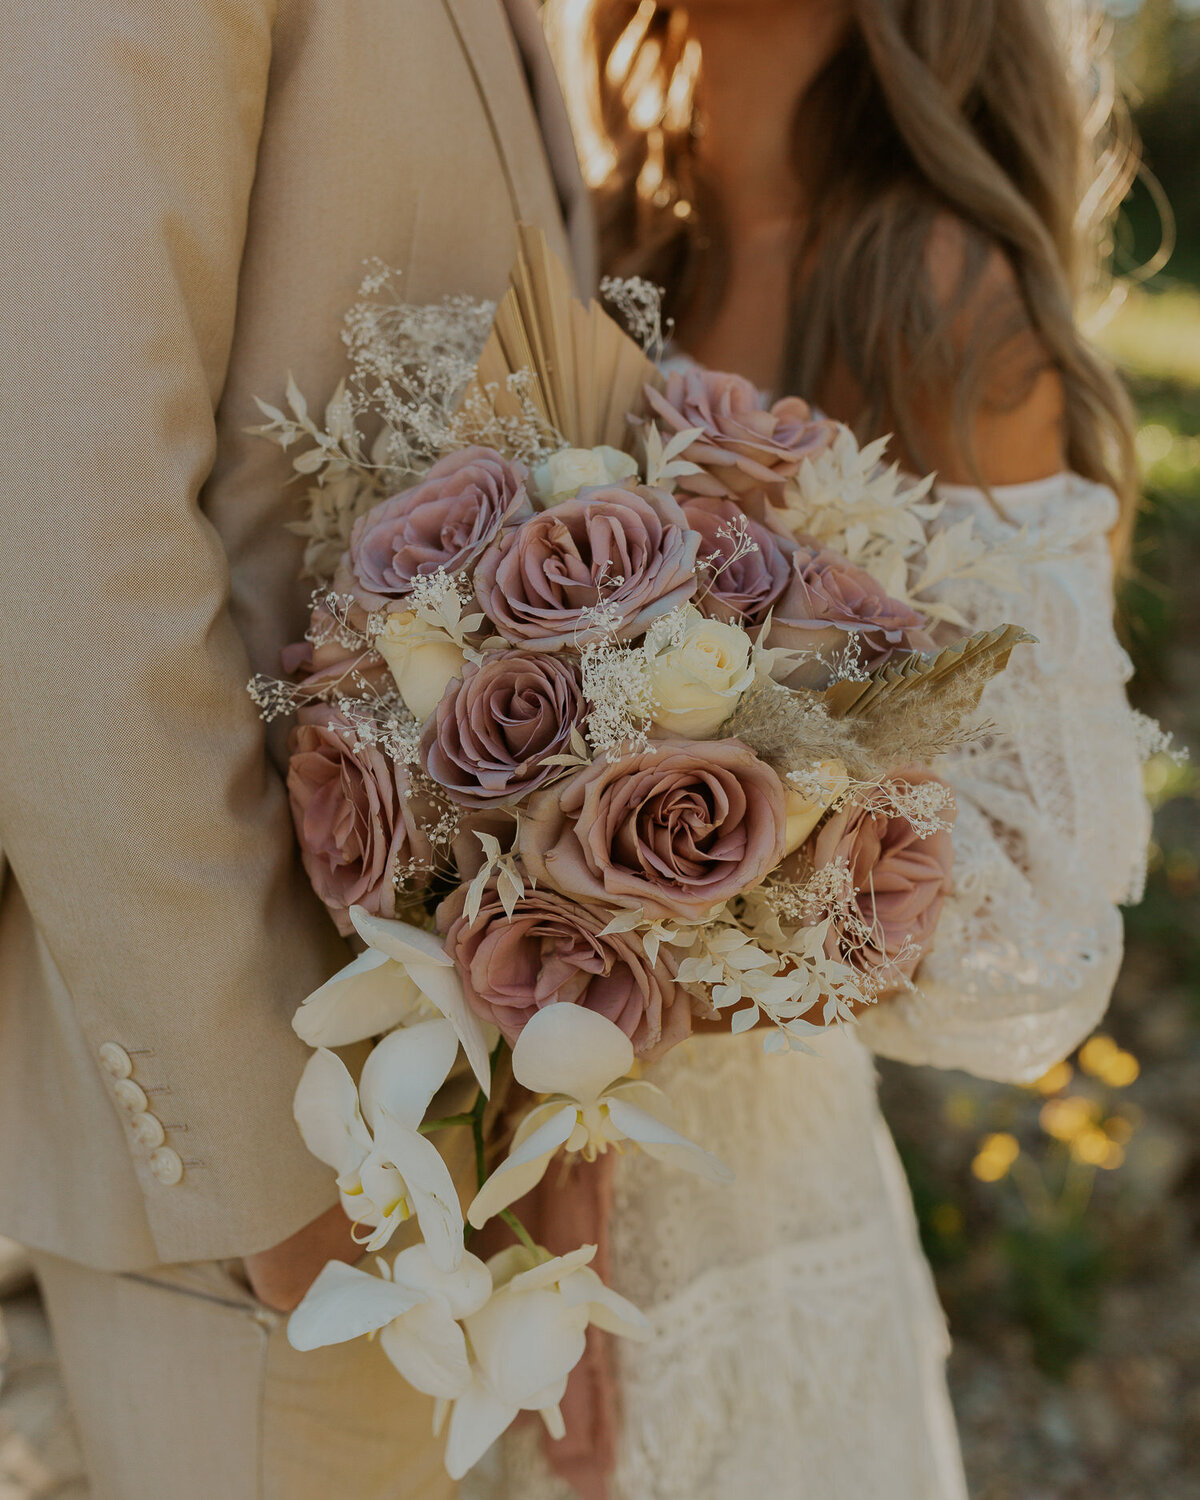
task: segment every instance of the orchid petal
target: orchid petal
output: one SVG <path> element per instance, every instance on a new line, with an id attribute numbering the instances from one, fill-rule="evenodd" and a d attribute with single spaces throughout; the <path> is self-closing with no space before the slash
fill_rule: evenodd
<path id="1" fill-rule="evenodd" d="M 368 949 L 314 992 L 297 1009 L 292 1024 L 297 1035 L 310 1046 L 341 1047 L 381 1034 L 420 1015 L 422 995 L 402 967 L 380 952 Z"/>
<path id="2" fill-rule="evenodd" d="M 399 921 L 371 915 L 362 906 L 352 906 L 349 911 L 350 918 L 359 935 L 368 946 L 387 955 L 407 968 L 411 962 L 423 963 L 452 968 L 455 963 L 437 937 L 426 930 Z"/>
<path id="3" fill-rule="evenodd" d="M 478 1257 L 468 1252 L 463 1255 L 461 1263 L 454 1271 L 446 1272 L 438 1267 L 425 1244 L 419 1243 L 400 1251 L 393 1260 L 392 1277 L 395 1281 L 443 1303 L 453 1318 L 462 1318 L 482 1307 L 492 1293 L 493 1283 L 487 1265 Z"/>
<path id="4" fill-rule="evenodd" d="M 433 1397 L 454 1398 L 466 1391 L 471 1379 L 469 1355 L 464 1334 L 458 1322 L 437 1302 L 428 1301 L 419 1303 L 383 1329 L 379 1339 L 383 1351 L 395 1368 L 416 1389 Z"/>
<path id="5" fill-rule="evenodd" d="M 566 1433 L 565 1421 L 560 1407 L 557 1403 L 551 1406 L 546 1406 L 539 1409 L 539 1413 L 551 1438 L 558 1441 L 565 1437 Z"/>
<path id="6" fill-rule="evenodd" d="M 306 1147 L 315 1157 L 333 1167 L 339 1175 L 356 1171 L 371 1148 L 371 1138 L 361 1115 L 357 1087 L 345 1066 L 333 1052 L 322 1048 L 310 1058 L 301 1076 L 294 1098 L 293 1113 Z"/>
<path id="7" fill-rule="evenodd" d="M 455 1402 L 451 1416 L 445 1458 L 445 1466 L 450 1477 L 456 1481 L 462 1479 L 509 1426 L 519 1413 L 519 1407 L 497 1397 L 476 1380 Z"/>
<path id="8" fill-rule="evenodd" d="M 534 1253 L 521 1244 L 517 1243 L 508 1246 L 491 1256 L 486 1263 L 492 1279 L 494 1289 L 498 1291 L 510 1283 L 517 1277 L 532 1268 L 540 1265 L 550 1258 L 548 1252 Z"/>
<path id="9" fill-rule="evenodd" d="M 690 1171 L 712 1182 L 725 1183 L 733 1180 L 733 1173 L 719 1158 L 700 1147 L 648 1112 L 621 1098 L 614 1097 L 607 1100 L 610 1119 L 623 1135 L 634 1141 L 651 1157 Z"/>
<path id="10" fill-rule="evenodd" d="M 340 1261 L 332 1261 L 326 1264 L 288 1321 L 287 1338 L 293 1348 L 303 1351 L 350 1340 L 376 1331 L 413 1309 L 420 1299 L 419 1292 L 357 1269 Z"/>
<path id="11" fill-rule="evenodd" d="M 534 1094 L 564 1094 L 585 1104 L 594 1102 L 612 1082 L 628 1073 L 635 1057 L 631 1041 L 618 1026 L 597 1013 L 569 1003 L 555 1003 L 537 1012 L 525 1025 L 513 1049 L 512 1065 L 515 1078 Z"/>
<path id="12" fill-rule="evenodd" d="M 363 1067 L 359 1088 L 363 1116 L 374 1130 L 380 1110 L 384 1110 L 413 1130 L 421 1123 L 433 1097 L 443 1085 L 453 1066 L 458 1050 L 458 1040 L 450 1024 L 439 1017 L 391 1032 L 375 1046 Z"/>
<path id="13" fill-rule="evenodd" d="M 565 1396 L 570 1372 L 552 1381 L 538 1391 L 531 1393 L 524 1403 L 522 1409 L 528 1411 L 535 1411 L 540 1414 L 549 1409 L 555 1409 Z"/>
<path id="14" fill-rule="evenodd" d="M 557 1110 L 526 1138 L 489 1177 L 474 1199 L 468 1212 L 468 1221 L 477 1229 L 481 1228 L 493 1217 L 535 1187 L 543 1176 L 555 1152 L 563 1146 L 574 1131 L 578 1116 L 577 1106 L 569 1104 Z"/>
<path id="15" fill-rule="evenodd" d="M 498 1033 L 495 1028 L 487 1025 L 475 1014 L 467 1000 L 457 971 L 429 966 L 422 970 L 410 969 L 410 973 L 421 992 L 452 1025 L 461 1043 L 471 1068 L 485 1095 L 490 1095 L 491 1079 L 491 1049 Z"/>
<path id="16" fill-rule="evenodd" d="M 578 1107 L 572 1102 L 568 1102 L 561 1099 L 551 1099 L 539 1105 L 534 1105 L 522 1118 L 514 1130 L 510 1153 L 524 1144 L 545 1122 L 559 1113 L 564 1106 L 578 1111 Z"/>
<path id="17" fill-rule="evenodd" d="M 366 1249 L 375 1251 L 387 1243 L 395 1229 L 410 1216 L 407 1186 L 400 1172 L 385 1156 L 376 1143 L 361 1165 L 358 1178 L 362 1191 L 350 1213 L 357 1223 L 372 1225 L 376 1231 L 366 1243 Z"/>
<path id="18" fill-rule="evenodd" d="M 604 1103 L 608 1104 L 614 1099 L 621 1099 L 635 1104 L 641 1109 L 667 1124 L 671 1122 L 671 1107 L 668 1097 L 661 1088 L 645 1079 L 629 1079 L 613 1086 L 604 1096 Z"/>
<path id="19" fill-rule="evenodd" d="M 555 1382 L 566 1377 L 584 1355 L 587 1306 L 571 1307 L 555 1287 L 517 1292 L 511 1286 L 491 1299 L 485 1307 L 465 1321 L 466 1331 L 483 1378 L 490 1389 L 518 1406 L 546 1404 L 533 1399 Z"/>
<path id="20" fill-rule="evenodd" d="M 560 1288 L 563 1295 L 571 1305 L 587 1304 L 590 1323 L 609 1333 L 642 1341 L 652 1337 L 652 1327 L 645 1314 L 632 1303 L 608 1287 L 596 1272 L 589 1267 L 583 1267 L 562 1280 Z"/>
<path id="21" fill-rule="evenodd" d="M 405 923 L 369 915 L 360 907 L 352 907 L 349 913 L 358 933 L 370 946 L 401 965 L 414 985 L 453 1025 L 477 1080 L 486 1094 L 490 1092 L 491 1076 L 489 1030 L 471 1008 L 465 996 L 458 972 L 451 957 L 433 934 Z"/>
<path id="22" fill-rule="evenodd" d="M 597 1253 L 598 1247 L 594 1244 L 586 1244 L 567 1254 L 537 1263 L 513 1276 L 508 1283 L 516 1291 L 522 1292 L 556 1285 L 581 1268 L 589 1265 Z M 497 1279 L 497 1271 L 493 1268 L 493 1279 Z"/>
<path id="23" fill-rule="evenodd" d="M 413 1209 L 434 1264 L 443 1271 L 455 1271 L 461 1264 L 464 1252 L 463 1238 L 464 1226 L 461 1205 L 448 1167 L 433 1143 L 382 1109 L 376 1131 L 378 1149 L 398 1170 L 403 1177 Z"/>

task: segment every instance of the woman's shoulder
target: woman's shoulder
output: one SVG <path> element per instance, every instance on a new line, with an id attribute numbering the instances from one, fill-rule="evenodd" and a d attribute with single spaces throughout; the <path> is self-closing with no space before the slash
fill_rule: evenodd
<path id="1" fill-rule="evenodd" d="M 1017 273 L 1003 246 L 948 210 L 936 216 L 926 234 L 923 270 L 926 285 L 914 299 L 922 314 L 909 322 L 909 342 L 920 345 L 900 355 L 901 369 L 890 369 L 888 385 L 902 385 L 906 396 L 903 422 L 883 411 L 882 426 L 904 431 L 908 441 L 893 443 L 893 457 L 913 472 L 936 471 L 946 483 L 990 486 L 1025 484 L 1062 471 L 1066 462 L 1064 383 L 1029 311 Z M 855 422 L 865 407 L 863 388 L 845 360 L 835 356 L 821 383 L 821 405 L 834 416 Z M 930 325 L 940 314 L 940 327 Z"/>
<path id="2" fill-rule="evenodd" d="M 1002 245 L 947 211 L 934 220 L 926 248 L 925 268 L 937 305 L 946 313 L 953 364 L 946 372 L 944 391 L 931 391 L 918 407 L 927 464 L 953 484 L 981 480 L 992 486 L 1024 484 L 1060 472 L 1065 462 L 1064 391 L 1062 378 L 1038 332 L 1013 265 Z M 974 382 L 971 454 L 963 453 L 954 412 L 959 384 Z"/>

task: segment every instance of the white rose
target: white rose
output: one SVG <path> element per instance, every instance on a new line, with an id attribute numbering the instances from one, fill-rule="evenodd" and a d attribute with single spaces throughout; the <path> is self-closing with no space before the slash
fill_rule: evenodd
<path id="1" fill-rule="evenodd" d="M 664 730 L 691 739 L 711 738 L 719 726 L 732 714 L 740 698 L 755 680 L 750 637 L 740 627 L 705 617 L 692 605 L 653 622 L 645 641 L 650 691 L 654 701 L 653 722 Z"/>
<path id="2" fill-rule="evenodd" d="M 804 842 L 828 809 L 845 791 L 850 781 L 845 766 L 840 760 L 832 759 L 816 763 L 806 777 L 803 792 L 792 785 L 785 785 L 785 853 L 790 854 Z"/>
<path id="3" fill-rule="evenodd" d="M 422 723 L 432 714 L 449 683 L 462 675 L 465 657 L 458 645 L 445 633 L 420 622 L 413 610 L 389 614 L 383 632 L 374 640 L 375 647 L 385 660 L 406 707 Z"/>
<path id="4" fill-rule="evenodd" d="M 581 488 L 620 483 L 638 476 L 638 465 L 631 456 L 610 446 L 603 445 L 591 449 L 569 448 L 557 451 L 533 468 L 529 485 L 542 508 L 547 509 L 575 496 Z"/>

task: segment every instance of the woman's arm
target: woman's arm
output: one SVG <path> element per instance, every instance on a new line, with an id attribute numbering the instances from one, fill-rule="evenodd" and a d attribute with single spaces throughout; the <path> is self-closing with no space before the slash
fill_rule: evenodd
<path id="1" fill-rule="evenodd" d="M 1130 667 L 1112 628 L 1112 567 L 1107 538 L 1118 512 L 1112 492 L 1076 477 L 1064 475 L 1000 497 L 1046 554 L 1025 566 L 1021 589 L 1015 593 L 963 587 L 959 601 L 977 628 L 1012 619 L 1030 628 L 1038 643 L 1015 652 L 1008 668 L 986 691 L 982 711 L 998 728 L 990 740 L 950 756 L 947 770 L 959 800 L 954 885 L 932 951 L 916 975 L 916 989 L 877 1007 L 862 1019 L 863 1039 L 884 1055 L 1007 1079 L 1030 1080 L 1080 1042 L 1105 1010 L 1123 953 L 1119 903 L 1137 898 L 1149 829 L 1141 783 L 1139 733 L 1124 694 Z M 980 512 L 981 498 L 963 491 L 950 505 L 974 505 L 981 524 L 1003 532 L 1008 524 Z"/>

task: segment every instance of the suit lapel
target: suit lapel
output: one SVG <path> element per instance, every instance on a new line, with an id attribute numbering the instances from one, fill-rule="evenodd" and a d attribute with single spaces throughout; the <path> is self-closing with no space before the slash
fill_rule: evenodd
<path id="1" fill-rule="evenodd" d="M 532 0 L 441 0 L 456 30 L 475 77 L 489 120 L 517 218 L 542 225 L 570 256 L 579 288 L 591 293 L 596 275 L 591 211 L 580 173 L 565 107 Z"/>

